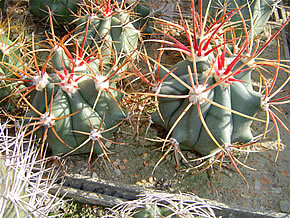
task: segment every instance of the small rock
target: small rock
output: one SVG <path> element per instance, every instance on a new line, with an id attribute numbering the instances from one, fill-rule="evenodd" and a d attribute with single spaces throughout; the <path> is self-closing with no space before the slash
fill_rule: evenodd
<path id="1" fill-rule="evenodd" d="M 256 180 L 255 183 L 255 188 L 256 190 L 260 190 L 261 188 L 261 184 L 259 180 Z"/>
<path id="2" fill-rule="evenodd" d="M 257 204 L 257 200 L 253 200 L 253 206 L 256 206 Z"/>
<path id="3" fill-rule="evenodd" d="M 125 164 L 129 161 L 127 159 L 123 159 L 123 163 Z"/>
<path id="4" fill-rule="evenodd" d="M 114 170 L 117 176 L 119 176 L 123 173 L 120 172 L 122 171 L 116 168 L 114 168 Z"/>
<path id="5" fill-rule="evenodd" d="M 147 161 L 144 161 L 143 164 L 146 168 L 149 164 Z"/>
<path id="6" fill-rule="evenodd" d="M 282 188 L 280 187 L 272 187 L 272 191 L 277 194 L 280 194 L 282 192 Z"/>
<path id="7" fill-rule="evenodd" d="M 120 164 L 120 160 L 118 159 L 117 159 L 113 162 L 113 166 L 116 167 Z"/>
<path id="8" fill-rule="evenodd" d="M 241 194 L 241 197 L 245 199 L 250 199 L 251 197 L 250 196 L 245 194 Z"/>
<path id="9" fill-rule="evenodd" d="M 282 200 L 279 202 L 281 211 L 285 213 L 289 213 L 290 211 L 290 200 Z"/>
<path id="10" fill-rule="evenodd" d="M 261 179 L 261 183 L 265 185 L 268 185 L 272 183 L 270 179 L 267 175 L 264 175 Z"/>
<path id="11" fill-rule="evenodd" d="M 96 172 L 93 172 L 92 174 L 92 178 L 97 178 L 97 176 Z"/>
<path id="12" fill-rule="evenodd" d="M 124 170 L 126 168 L 125 165 L 121 165 L 121 164 L 118 166 L 120 170 Z"/>
<path id="13" fill-rule="evenodd" d="M 150 176 L 148 180 L 150 184 L 151 183 L 154 183 L 154 179 L 155 181 L 154 177 Z"/>

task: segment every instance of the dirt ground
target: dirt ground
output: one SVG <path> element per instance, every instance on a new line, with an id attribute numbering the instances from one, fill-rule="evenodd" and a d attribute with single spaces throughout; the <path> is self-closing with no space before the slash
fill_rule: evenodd
<path id="1" fill-rule="evenodd" d="M 230 168 L 224 167 L 220 173 L 215 169 L 195 175 L 189 172 L 182 172 L 187 168 L 182 166 L 180 170 L 176 170 L 176 163 L 172 155 L 167 158 L 159 164 L 154 173 L 152 179 L 152 171 L 155 165 L 162 155 L 161 152 L 151 151 L 157 147 L 147 144 L 135 146 L 138 143 L 131 138 L 127 134 L 123 133 L 128 138 L 129 145 L 115 145 L 110 150 L 116 153 L 109 157 L 115 167 L 111 167 L 107 160 L 100 158 L 92 167 L 90 171 L 86 171 L 87 161 L 87 156 L 82 156 L 72 157 L 68 160 L 69 172 L 116 181 L 120 181 L 129 184 L 137 184 L 143 186 L 159 189 L 170 192 L 192 192 L 200 197 L 215 200 L 226 204 L 230 206 L 241 207 L 256 210 L 267 210 L 279 212 L 289 212 L 289 197 L 290 193 L 289 176 L 289 167 L 290 151 L 285 147 L 285 142 L 289 136 L 283 134 L 282 141 L 284 149 L 280 152 L 278 160 L 274 162 L 276 151 L 272 150 L 261 153 L 251 153 L 246 160 L 246 164 L 251 167 L 256 169 L 255 171 L 240 167 L 242 173 L 248 182 L 248 187 L 238 173 L 231 167 Z M 268 141 L 262 144 L 268 146 L 272 146 L 276 142 Z M 193 156 L 188 153 L 187 157 Z"/>

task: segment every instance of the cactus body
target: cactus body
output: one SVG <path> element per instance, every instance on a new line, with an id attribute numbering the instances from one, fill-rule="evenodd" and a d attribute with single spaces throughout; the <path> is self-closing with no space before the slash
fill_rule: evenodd
<path id="1" fill-rule="evenodd" d="M 89 46 L 92 47 L 97 43 L 101 48 L 103 62 L 107 65 L 112 65 L 112 59 L 120 57 L 120 55 L 129 55 L 137 49 L 138 42 L 139 36 L 139 32 L 133 25 L 130 21 L 130 17 L 128 13 L 122 13 L 122 12 L 114 15 L 105 17 L 100 13 L 96 15 L 89 17 L 84 17 L 79 20 L 78 31 L 77 29 L 78 40 L 80 44 L 85 40 L 85 47 Z M 137 57 L 135 53 L 132 57 L 133 58 Z M 87 37 L 84 39 L 85 35 Z M 120 65 L 122 62 L 120 60 Z"/>
<path id="2" fill-rule="evenodd" d="M 138 29 L 142 30 L 143 33 L 152 34 L 153 32 L 153 28 L 152 19 L 150 18 L 151 12 L 150 4 L 150 0 L 140 0 L 136 5 L 133 10 L 136 16 L 134 21 L 133 24 L 136 29 Z"/>
<path id="3" fill-rule="evenodd" d="M 26 87 L 32 90 L 29 94 L 29 100 L 31 108 L 26 115 L 26 119 L 31 119 L 30 127 L 35 125 L 36 130 L 32 130 L 46 142 L 51 149 L 54 155 L 64 154 L 69 152 L 80 153 L 89 153 L 93 151 L 98 154 L 104 153 L 104 144 L 112 135 L 117 129 L 116 126 L 126 116 L 125 112 L 121 109 L 120 102 L 123 96 L 118 90 L 116 82 L 123 75 L 119 76 L 118 73 L 123 72 L 126 67 L 127 63 L 122 64 L 130 55 L 132 59 L 137 56 L 132 54 L 137 48 L 139 32 L 130 22 L 130 18 L 128 13 L 123 12 L 108 16 L 106 16 L 101 13 L 97 16 L 89 17 L 86 16 L 80 19 L 81 24 L 76 32 L 68 34 L 66 37 L 72 37 L 69 46 L 57 41 L 53 41 L 47 62 L 50 67 L 45 66 L 45 70 L 40 72 L 36 72 L 31 76 L 17 77 L 25 82 L 23 82 Z M 15 68 L 7 71 L 16 71 L 20 76 L 21 68 Z M 41 5 L 44 2 L 37 2 Z M 88 51 L 92 51 L 88 56 Z"/>
<path id="4" fill-rule="evenodd" d="M 38 155 L 39 151 L 35 145 L 35 141 L 31 138 L 25 138 L 25 134 L 27 129 L 22 126 L 13 130 L 14 134 L 8 133 L 10 129 L 7 123 L 0 123 L 0 148 L 2 152 L 0 156 L 0 217 L 10 218 L 31 217 L 48 217 L 50 213 L 54 211 L 63 201 L 50 194 L 49 191 L 54 185 L 59 173 L 58 170 L 48 171 L 45 165 L 45 160 L 39 160 Z"/>
<path id="5" fill-rule="evenodd" d="M 120 203 L 111 209 L 109 216 L 112 217 L 128 217 L 141 218 L 146 217 L 150 218 L 159 217 L 189 217 L 187 218 L 196 217 L 214 217 L 213 207 L 208 204 L 201 199 L 191 194 L 185 194 L 181 193 L 178 195 L 163 193 L 147 193 L 142 196 L 136 200 L 129 201 Z"/>
<path id="6" fill-rule="evenodd" d="M 5 159 L 1 159 L 4 157 L 1 157 L 0 162 L 0 176 L 1 180 L 0 185 L 0 192 L 2 196 L 8 195 L 7 191 L 8 192 L 12 190 L 14 184 L 17 183 L 14 181 L 21 178 L 16 178 L 17 176 L 19 177 L 16 172 L 13 172 L 13 169 L 10 169 L 9 166 L 6 166 L 7 164 Z M 25 217 L 26 215 L 25 210 L 27 209 L 21 210 L 17 210 L 14 206 L 13 202 L 5 199 L 4 200 L 4 196 L 2 200 L 1 198 L 1 211 L 2 217 Z M 21 196 L 22 195 L 26 194 L 25 189 L 26 187 L 20 184 L 19 189 L 17 194 Z M 22 200 L 27 201 L 27 198 Z"/>
<path id="7" fill-rule="evenodd" d="M 36 132 L 41 138 L 44 134 L 45 128 L 48 128 L 48 132 L 47 143 L 52 150 L 54 155 L 60 154 L 64 154 L 79 146 L 89 138 L 88 136 L 74 131 L 79 131 L 88 133 L 88 134 L 97 129 L 101 132 L 102 131 L 113 127 L 124 118 L 125 114 L 118 108 L 118 104 L 114 100 L 120 101 L 123 95 L 113 90 L 111 93 L 115 99 L 111 95 L 104 91 L 98 91 L 93 79 L 89 77 L 85 77 L 79 81 L 78 86 L 79 87 L 74 93 L 69 93 L 56 84 L 62 83 L 61 82 L 57 75 L 50 74 L 49 78 L 49 82 L 45 89 L 36 93 L 32 101 L 32 105 L 44 115 L 46 111 L 45 102 L 47 97 L 48 107 L 51 108 L 50 118 L 58 118 L 68 116 L 68 117 L 54 121 L 52 125 L 60 138 L 68 145 L 73 148 L 70 148 L 61 142 L 49 126 L 45 125 Z M 92 140 L 89 140 L 88 142 L 78 149 L 77 149 L 75 153 L 89 153 L 92 145 Z M 113 128 L 112 130 L 101 134 L 103 138 L 110 138 L 111 134 L 117 130 L 117 128 Z M 102 148 L 95 142 L 94 152 L 98 154 L 102 154 Z M 31 110 L 27 115 L 29 117 L 40 117 L 36 113 Z M 98 102 L 94 108 L 94 105 L 98 95 L 99 95 Z M 109 86 L 115 87 L 114 82 Z M 48 93 L 46 98 L 45 95 L 45 90 Z M 72 116 L 68 115 L 78 112 Z M 53 94 L 53 99 L 51 102 L 52 96 Z"/>
<path id="8" fill-rule="evenodd" d="M 234 28 L 236 36 L 240 36 L 241 34 L 245 34 L 243 29 L 244 29 L 243 25 L 241 21 L 241 17 L 240 12 L 245 21 L 246 25 L 252 27 L 253 35 L 258 35 L 263 33 L 265 29 L 266 24 L 269 20 L 270 16 L 275 8 L 277 2 L 273 0 L 234 0 L 227 1 L 221 0 L 223 1 L 211 1 L 211 4 L 209 8 L 209 15 L 214 19 L 217 9 L 222 9 L 220 6 L 227 7 L 227 12 L 237 8 L 241 8 L 240 11 L 231 18 L 231 22 L 235 23 L 235 28 Z M 210 0 L 203 0 L 203 16 L 206 11 L 209 4 Z M 200 0 L 199 3 L 200 5 Z"/>
<path id="9" fill-rule="evenodd" d="M 56 21 L 61 23 L 65 22 L 69 22 L 72 21 L 72 13 L 76 13 L 78 0 L 48 0 L 50 1 L 44 0 L 30 0 L 30 4 L 29 11 L 34 15 L 41 18 L 45 18 L 48 17 L 48 11 L 47 7 L 49 7 L 55 20 Z"/>
<path id="10" fill-rule="evenodd" d="M 184 98 L 173 98 L 159 97 L 159 107 L 162 118 L 156 111 L 152 116 L 154 122 L 163 126 L 171 134 L 167 136 L 174 138 L 184 150 L 194 150 L 205 156 L 218 153 L 223 147 L 227 150 L 229 146 L 240 143 L 246 145 L 254 140 L 250 127 L 256 114 L 264 108 L 264 97 L 253 89 L 251 74 L 256 67 L 254 57 L 249 48 L 250 39 L 262 33 L 276 3 L 272 0 L 262 1 L 258 0 L 248 1 L 244 0 L 234 1 L 215 1 L 205 0 L 199 2 L 200 16 L 208 16 L 215 21 L 208 25 L 212 25 L 206 34 L 197 31 L 193 28 L 195 40 L 190 42 L 194 50 L 189 52 L 183 45 L 178 43 L 174 46 L 184 51 L 189 57 L 194 56 L 191 61 L 196 61 L 196 75 L 190 59 L 179 62 L 170 69 L 179 79 L 170 75 L 162 82 L 159 94 L 168 95 L 189 96 Z M 168 73 L 160 69 L 159 78 L 163 77 Z M 223 33 L 223 40 L 217 36 L 219 31 Z M 204 38 L 204 43 L 199 44 L 198 38 Z M 240 45 L 229 42 L 232 40 L 237 42 L 238 38 Z M 225 43 L 222 49 L 218 43 Z M 216 46 L 214 52 L 209 46 Z M 222 28 L 227 21 L 226 29 Z M 187 86 L 182 83 L 177 80 L 182 80 Z M 190 70 L 192 77 L 188 76 Z M 226 49 L 231 52 L 226 53 Z"/>
<path id="11" fill-rule="evenodd" d="M 11 41 L 8 37 L 6 33 L 2 33 L 0 39 L 0 58 L 1 62 L 0 73 L 0 78 L 4 78 L 0 83 L 1 84 L 0 89 L 0 99 L 3 99 L 13 93 L 16 89 L 16 87 L 23 88 L 22 86 L 19 87 L 19 85 L 17 82 L 10 80 L 9 82 L 8 78 L 14 79 L 19 78 L 13 73 L 16 72 L 13 68 L 16 68 L 21 69 L 22 67 L 20 60 L 22 55 L 20 50 L 17 46 L 15 42 Z M 5 108 L 10 111 L 14 109 L 15 105 L 13 104 L 9 104 L 9 106 Z M 15 93 L 12 97 L 16 99 L 20 95 L 16 94 Z M 6 104 L 9 99 L 5 100 L 7 101 L 1 102 L 1 104 L 5 103 Z"/>
<path id="12" fill-rule="evenodd" d="M 249 143 L 253 138 L 250 128 L 252 120 L 240 116 L 222 108 L 213 105 L 208 102 L 204 102 L 200 104 L 203 117 L 212 134 L 219 144 L 224 144 L 229 145 L 233 143 Z M 219 85 L 205 93 L 203 97 L 225 107 L 242 113 L 251 116 L 253 116 L 262 109 L 261 102 L 262 100 L 260 94 L 254 91 L 251 84 L 250 85 L 246 82 L 235 82 L 230 86 Z M 210 154 L 214 152 L 219 148 L 209 136 L 202 123 L 196 105 L 192 105 L 188 111 L 178 123 L 172 132 L 171 137 L 177 140 L 183 149 L 188 150 L 194 150 L 204 155 Z M 164 122 L 156 111 L 152 116 L 154 122 L 159 124 L 169 131 L 175 122 L 185 109 L 189 103 L 188 99 L 160 98 L 159 99 L 159 108 Z M 182 95 L 186 95 L 189 91 L 175 79 L 169 75 L 162 84 L 159 94 Z M 185 60 L 173 66 L 172 69 L 177 68 L 173 73 L 178 76 L 181 80 L 190 85 L 190 81 L 187 70 L 188 66 L 192 69 L 192 62 Z M 208 87 L 216 82 L 214 78 L 210 78 L 207 82 Z M 202 70 L 197 72 L 200 78 L 199 84 L 203 82 Z M 166 73 L 159 72 L 162 78 Z M 251 71 L 245 71 L 244 74 L 249 74 Z M 205 64 L 197 62 L 197 66 Z"/>

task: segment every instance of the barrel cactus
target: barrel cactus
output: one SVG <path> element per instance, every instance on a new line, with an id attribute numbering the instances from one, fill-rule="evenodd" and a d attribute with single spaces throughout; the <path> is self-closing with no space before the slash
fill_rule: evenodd
<path id="1" fill-rule="evenodd" d="M 159 106 L 157 111 L 152 114 L 152 120 L 165 128 L 168 132 L 164 143 L 172 143 L 184 150 L 195 151 L 214 160 L 228 156 L 239 173 L 240 172 L 235 163 L 236 159 L 231 152 L 232 148 L 246 148 L 257 140 L 252 134 L 251 125 L 254 120 L 268 124 L 269 120 L 265 121 L 254 117 L 258 112 L 265 110 L 268 116 L 272 118 L 277 132 L 279 150 L 279 138 L 278 121 L 289 132 L 287 127 L 273 112 L 270 106 L 273 102 L 269 98 L 268 88 L 273 89 L 279 70 L 287 71 L 287 67 L 276 69 L 281 60 L 260 62 L 255 60 L 264 50 L 267 45 L 274 39 L 288 22 L 284 23 L 274 35 L 268 38 L 261 48 L 252 49 L 254 36 L 250 34 L 251 28 L 246 26 L 238 7 L 223 14 L 218 18 L 212 21 L 193 12 L 193 25 L 191 29 L 181 17 L 181 25 L 165 22 L 184 31 L 189 47 L 183 44 L 168 34 L 165 35 L 172 41 L 160 40 L 153 40 L 174 47 L 164 49 L 172 49 L 183 53 L 184 59 L 168 69 L 158 63 L 155 72 L 156 78 L 163 82 L 157 83 L 153 94 L 147 94 L 158 98 Z M 264 92 L 253 89 L 252 73 L 264 65 L 271 66 L 276 71 L 271 84 L 266 83 L 263 74 L 258 70 L 264 83 Z M 247 37 L 229 36 L 228 31 L 233 17 L 240 15 Z M 284 88 L 289 79 L 279 87 L 278 91 L 271 93 L 271 99 Z M 289 96 L 284 97 L 274 101 L 277 105 L 280 100 L 282 105 Z M 194 10 L 194 1 L 192 5 Z M 209 4 L 208 9 L 212 7 Z"/>
<path id="2" fill-rule="evenodd" d="M 251 30 L 249 32 L 254 34 L 255 36 L 263 33 L 265 29 L 266 24 L 268 21 L 278 2 L 273 0 L 232 0 L 226 1 L 222 0 L 222 1 L 203 0 L 199 1 L 199 5 L 202 9 L 202 13 L 204 16 L 207 10 L 209 16 L 213 19 L 219 18 L 225 13 L 237 8 L 240 8 L 239 13 L 235 14 L 231 19 L 231 23 L 233 24 L 235 33 L 238 38 L 241 34 L 245 35 L 243 20 L 247 26 L 247 27 L 251 26 Z M 241 13 L 243 18 L 241 20 Z"/>
<path id="3" fill-rule="evenodd" d="M 126 56 L 131 56 L 131 58 L 136 58 L 137 55 L 135 51 L 137 50 L 139 36 L 139 32 L 133 25 L 131 21 L 130 12 L 123 9 L 115 2 L 111 5 L 111 1 L 106 0 L 99 6 L 91 7 L 88 5 L 82 6 L 85 10 L 81 13 L 85 15 L 83 15 L 77 20 L 77 24 L 78 24 L 76 33 L 77 37 L 80 42 L 85 41 L 85 48 L 88 44 L 88 46 L 92 47 L 97 44 L 100 48 L 103 59 L 104 64 L 112 66 L 112 62 L 116 59 L 121 60 L 118 62 L 122 63 Z"/>
<path id="4" fill-rule="evenodd" d="M 148 34 L 152 34 L 153 32 L 153 27 L 152 18 L 150 17 L 152 12 L 151 7 L 151 1 L 149 0 L 133 1 L 127 0 L 126 3 L 129 7 L 133 7 L 133 13 L 134 11 L 133 20 L 133 24 L 135 28 L 141 30 L 142 32 L 143 33 Z"/>
<path id="5" fill-rule="evenodd" d="M 194 150 L 204 155 L 209 155 L 221 149 L 218 145 L 229 145 L 233 142 L 248 143 L 253 139 L 250 128 L 251 119 L 240 116 L 234 112 L 239 112 L 249 116 L 254 116 L 261 109 L 261 95 L 253 90 L 251 86 L 247 86 L 235 79 L 231 82 L 229 79 L 222 82 L 222 78 L 207 78 L 205 71 L 210 69 L 210 67 L 200 70 L 199 65 L 207 65 L 204 63 L 196 63 L 197 72 L 195 73 L 193 67 L 193 63 L 187 60 L 185 60 L 173 66 L 172 69 L 175 69 L 173 73 L 185 84 L 183 84 L 174 78 L 167 77 L 162 84 L 158 94 L 169 95 L 185 96 L 181 99 L 159 98 L 159 108 L 162 116 L 157 112 L 152 115 L 153 121 L 163 126 L 166 130 L 170 131 L 172 137 L 180 144 L 182 149 L 187 150 Z M 198 80 L 191 84 L 194 74 L 197 74 Z M 159 74 L 162 78 L 167 73 L 159 71 Z M 250 103 L 240 105 L 241 101 L 250 102 Z M 209 137 L 208 132 L 208 128 L 213 137 Z M 207 124 L 203 127 L 203 122 Z M 200 85 L 205 83 L 206 81 L 206 85 Z"/>
<path id="6" fill-rule="evenodd" d="M 14 69 L 17 68 L 19 69 L 22 68 L 21 61 L 23 54 L 24 48 L 23 44 L 24 40 L 23 37 L 23 33 L 19 33 L 18 37 L 12 37 L 12 29 L 19 29 L 19 26 L 10 26 L 11 21 L 9 17 L 1 22 L 2 30 L 0 34 L 0 79 L 1 77 L 0 86 L 0 104 L 8 104 L 6 108 L 7 110 L 12 111 L 15 109 L 15 103 L 20 95 L 16 93 L 17 89 L 24 88 L 18 84 L 18 80 L 19 76 Z"/>
<path id="7" fill-rule="evenodd" d="M 0 97 L 2 99 L 8 96 L 12 93 L 15 88 L 15 82 L 11 81 L 5 80 L 6 77 L 11 78 L 9 77 L 13 77 L 15 78 L 11 72 L 9 72 L 10 66 L 11 65 L 15 65 L 19 67 L 19 62 L 17 58 L 19 59 L 20 51 L 13 43 L 8 37 L 7 34 L 3 33 L 1 35 L 1 42 L 0 54 L 1 62 L 4 63 L 0 69 L 0 72 L 2 80 L 1 82 Z"/>
<path id="8" fill-rule="evenodd" d="M 108 150 L 105 145 L 106 140 L 114 144 L 110 139 L 120 123 L 127 115 L 120 105 L 124 92 L 117 82 L 131 75 L 126 72 L 130 63 L 137 56 L 136 52 L 139 33 L 130 22 L 130 15 L 124 11 L 113 11 L 110 1 L 104 1 L 104 7 L 97 8 L 97 14 L 90 16 L 84 15 L 78 20 L 85 22 L 61 38 L 55 37 L 53 26 L 51 28 L 51 35 L 47 34 L 47 41 L 40 43 L 36 43 L 34 37 L 24 46 L 28 51 L 22 58 L 16 58 L 17 65 L 3 61 L 2 65 L 12 76 L 7 77 L 8 82 L 16 81 L 17 89 L 12 93 L 21 95 L 20 101 L 25 102 L 30 109 L 25 116 L 28 126 L 33 127 L 29 133 L 34 133 L 42 138 L 42 147 L 41 154 L 43 154 L 46 142 L 54 155 L 86 153 L 108 154 Z M 45 60 L 39 60 L 39 54 L 46 56 Z M 50 23 L 53 24 L 53 17 L 49 15 Z M 15 50 L 20 53 L 20 48 Z"/>
<path id="9" fill-rule="evenodd" d="M 77 0 L 48 0 L 50 1 L 44 0 L 30 0 L 29 3 L 29 9 L 30 13 L 38 17 L 43 18 L 48 18 L 49 16 L 49 9 L 51 12 L 55 22 L 58 23 L 70 22 L 74 19 L 73 15 L 77 12 L 77 4 L 81 1 Z"/>
<path id="10" fill-rule="evenodd" d="M 30 103 L 26 100 L 31 109 L 25 117 L 36 121 L 29 124 L 31 126 L 36 126 L 35 133 L 43 138 L 43 142 L 47 142 L 54 155 L 70 153 L 86 153 L 93 152 L 100 154 L 106 150 L 104 144 L 105 140 L 109 140 L 111 134 L 117 130 L 117 125 L 126 115 L 119 103 L 123 95 L 117 88 L 116 82 L 122 77 L 117 74 L 121 71 L 119 67 L 105 69 L 99 64 L 100 59 L 93 56 L 81 52 L 77 52 L 79 49 L 83 51 L 84 47 L 79 48 L 77 39 L 74 42 L 74 52 L 70 52 L 67 48 L 63 38 L 60 42 L 50 41 L 51 47 L 48 57 L 49 60 L 43 66 L 45 69 L 48 62 L 51 66 L 45 71 L 40 71 L 39 75 L 35 76 L 31 79 L 27 78 L 25 83 L 27 87 L 36 86 L 30 95 Z M 63 37 L 68 39 L 68 36 Z"/>

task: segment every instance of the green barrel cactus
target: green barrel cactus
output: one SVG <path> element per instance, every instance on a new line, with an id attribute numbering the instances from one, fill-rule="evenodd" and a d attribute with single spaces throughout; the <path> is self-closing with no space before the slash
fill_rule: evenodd
<path id="1" fill-rule="evenodd" d="M 113 8 L 106 6 L 104 11 L 90 17 L 84 15 L 83 25 L 58 40 L 54 35 L 43 45 L 48 53 L 47 59 L 43 64 L 37 63 L 38 50 L 33 48 L 35 44 L 26 47 L 31 50 L 32 59 L 27 58 L 29 62 L 19 61 L 23 68 L 13 66 L 8 72 L 15 72 L 19 83 L 25 85 L 24 91 L 28 91 L 21 100 L 26 102 L 30 108 L 24 119 L 31 121 L 26 125 L 34 127 L 30 130 L 43 139 L 43 150 L 45 142 L 51 148 L 53 155 L 76 153 L 90 153 L 94 152 L 98 154 L 106 153 L 105 141 L 110 141 L 111 136 L 117 129 L 119 123 L 127 116 L 125 111 L 121 108 L 120 104 L 124 92 L 117 86 L 117 82 L 127 75 L 125 70 L 131 59 L 137 57 L 134 53 L 137 48 L 139 33 L 130 22 L 129 14 L 124 11 L 119 11 L 112 13 Z"/>
<path id="2" fill-rule="evenodd" d="M 245 34 L 244 27 L 242 20 L 244 20 L 247 29 L 249 26 L 252 28 L 250 32 L 253 32 L 254 36 L 261 34 L 265 31 L 265 27 L 272 13 L 276 7 L 278 1 L 270 0 L 232 0 L 226 1 L 222 0 L 222 1 L 203 0 L 199 2 L 199 7 L 202 3 L 202 13 L 204 16 L 208 8 L 208 12 L 211 18 L 216 17 L 217 10 L 218 12 L 217 18 L 220 18 L 223 14 L 223 10 L 226 9 L 225 12 L 228 12 L 237 8 L 240 8 L 239 12 L 234 15 L 231 19 L 232 24 L 233 23 L 235 34 L 238 37 Z"/>
<path id="3" fill-rule="evenodd" d="M 5 104 L 9 103 L 9 106 L 6 107 L 7 110 L 11 111 L 15 108 L 15 104 L 10 102 L 16 101 L 19 95 L 16 91 L 24 87 L 19 85 L 17 81 L 18 78 L 17 73 L 18 71 L 13 69 L 20 69 L 24 66 L 21 65 L 22 52 L 21 51 L 21 37 L 13 41 L 9 37 L 9 33 L 3 32 L 0 37 L 0 61 L 1 59 L 0 68 L 0 75 L 1 79 L 0 84 L 0 104 Z"/>
<path id="4" fill-rule="evenodd" d="M 136 4 L 136 1 L 129 1 L 127 0 L 126 2 L 128 5 L 132 5 L 133 3 L 133 7 L 134 17 L 133 24 L 135 28 L 141 30 L 142 32 L 143 33 L 148 34 L 152 34 L 154 30 L 153 31 L 153 27 L 152 18 L 150 18 L 151 14 L 150 0 L 144 0 L 138 1 Z"/>
<path id="5" fill-rule="evenodd" d="M 152 115 L 153 121 L 162 126 L 168 131 L 167 139 L 172 138 L 182 149 L 196 151 L 205 156 L 216 154 L 222 151 L 228 152 L 230 146 L 241 143 L 245 145 L 253 142 L 254 138 L 250 127 L 257 113 L 265 109 L 264 104 L 266 97 L 253 89 L 251 78 L 252 71 L 256 68 L 255 59 L 264 47 L 256 53 L 251 50 L 251 34 L 252 28 L 256 28 L 254 33 L 258 34 L 265 27 L 266 23 L 265 19 L 270 17 L 268 15 L 249 10 L 258 10 L 261 5 L 254 8 L 244 6 L 240 11 L 235 6 L 230 12 L 219 14 L 219 10 L 212 6 L 213 2 L 209 1 L 202 1 L 204 7 L 211 13 L 216 16 L 212 23 L 205 17 L 193 17 L 197 20 L 190 31 L 183 21 L 183 26 L 180 26 L 186 33 L 190 49 L 172 37 L 167 35 L 174 42 L 168 42 L 164 40 L 155 40 L 176 47 L 173 49 L 183 52 L 186 58 L 169 69 L 159 67 L 155 74 L 159 73 L 159 79 L 164 78 L 162 83 L 158 85 L 157 93 L 159 104 L 159 110 Z M 255 21 L 259 21 L 256 25 L 243 28 L 248 36 L 243 38 L 230 36 L 228 27 L 236 24 L 236 20 L 241 17 L 240 12 L 242 12 L 245 20 L 251 13 L 256 15 Z M 252 6 L 261 1 L 253 1 Z M 205 30 L 201 30 L 196 25 L 200 25 Z M 274 37 L 267 41 L 266 46 Z"/>
<path id="6" fill-rule="evenodd" d="M 207 128 L 220 145 L 230 145 L 233 143 L 249 143 L 253 138 L 250 127 L 252 120 L 232 112 L 235 111 L 250 116 L 255 116 L 258 111 L 262 110 L 262 96 L 257 92 L 252 89 L 252 85 L 245 84 L 242 82 L 233 80 L 230 85 L 222 83 L 208 90 L 204 87 L 210 87 L 219 81 L 215 77 L 207 78 L 206 86 L 200 87 L 195 90 L 190 90 L 174 78 L 169 75 L 162 84 L 158 94 L 184 96 L 189 95 L 188 98 L 177 99 L 159 97 L 159 105 L 160 115 L 157 111 L 151 116 L 155 123 L 159 124 L 169 131 L 175 126 L 170 137 L 175 139 L 180 145 L 183 150 L 194 150 L 204 155 L 208 155 L 215 152 L 220 149 L 209 135 Z M 193 63 L 188 60 L 183 60 L 172 67 L 174 74 L 181 80 L 189 86 L 191 86 L 191 79 L 194 75 L 193 67 Z M 198 83 L 203 84 L 206 78 L 205 73 L 209 69 L 209 65 L 203 62 L 196 62 L 197 67 Z M 160 69 L 159 74 L 162 78 L 168 73 Z M 175 123 L 186 109 L 187 111 L 180 121 L 175 125 Z M 242 73 L 247 77 L 252 71 L 249 70 Z M 201 114 L 208 128 L 204 127 L 201 118 Z M 213 105 L 209 101 L 213 102 L 220 105 L 225 108 Z M 192 76 L 189 75 L 188 69 L 191 69 Z M 186 108 L 191 104 L 190 109 Z M 200 106 L 201 113 L 198 112 Z"/>
<path id="7" fill-rule="evenodd" d="M 122 60 L 126 59 L 126 56 L 130 56 L 134 59 L 138 55 L 134 52 L 138 49 L 139 32 L 133 25 L 131 21 L 130 13 L 123 9 L 119 9 L 116 12 L 113 5 L 108 4 L 103 6 L 102 10 L 97 11 L 93 13 L 86 14 L 82 17 L 79 18 L 78 23 L 76 34 L 80 44 L 85 40 L 85 47 L 90 46 L 92 49 L 96 44 L 100 47 L 103 61 L 105 65 L 111 66 L 115 64 L 115 59 L 119 60 L 119 63 L 122 64 Z"/>
<path id="8" fill-rule="evenodd" d="M 79 0 L 30 0 L 29 5 L 29 9 L 30 13 L 38 17 L 43 18 L 47 18 L 49 15 L 48 7 L 49 8 L 52 14 L 53 18 L 53 20 L 57 22 L 58 23 L 71 22 L 74 18 L 75 17 L 71 16 L 77 12 L 77 4 L 81 1 Z"/>
<path id="9" fill-rule="evenodd" d="M 26 117 L 37 120 L 41 123 L 41 127 L 35 132 L 41 137 L 47 136 L 45 139 L 52 150 L 54 155 L 63 154 L 73 151 L 74 148 L 76 153 L 89 153 L 92 148 L 95 153 L 100 154 L 103 152 L 105 140 L 110 138 L 112 134 L 117 130 L 116 126 L 126 115 L 119 105 L 120 100 L 124 95 L 117 91 L 116 81 L 111 81 L 109 75 L 116 79 L 117 76 L 112 76 L 115 72 L 103 71 L 100 74 L 98 60 L 87 62 L 82 66 L 77 66 L 76 62 L 77 58 L 68 57 L 63 48 L 59 47 L 53 51 L 52 68 L 51 72 L 45 76 L 42 74 L 38 82 L 40 88 L 31 95 L 31 104 L 34 109 L 29 111 Z"/>

